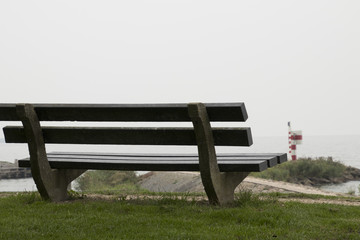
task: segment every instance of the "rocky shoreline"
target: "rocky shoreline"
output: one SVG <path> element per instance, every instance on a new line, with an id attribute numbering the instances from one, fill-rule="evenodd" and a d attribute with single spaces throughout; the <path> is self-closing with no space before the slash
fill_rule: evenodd
<path id="1" fill-rule="evenodd" d="M 0 162 L 0 169 L 3 168 L 15 168 L 16 167 L 15 164 L 9 162 L 1 161 Z"/>
<path id="2" fill-rule="evenodd" d="M 18 169 L 17 164 L 1 161 L 0 162 L 0 179 L 13 179 L 28 178 L 32 177 L 31 172 L 32 171 L 28 168 L 19 168 Z"/>
<path id="3" fill-rule="evenodd" d="M 338 184 L 347 182 L 360 180 L 360 169 L 348 166 L 345 171 L 344 175 L 340 177 L 332 178 L 321 178 L 313 177 L 311 178 L 299 179 L 291 183 L 301 184 L 307 186 L 309 186 L 318 187 L 322 185 L 333 184 Z"/>

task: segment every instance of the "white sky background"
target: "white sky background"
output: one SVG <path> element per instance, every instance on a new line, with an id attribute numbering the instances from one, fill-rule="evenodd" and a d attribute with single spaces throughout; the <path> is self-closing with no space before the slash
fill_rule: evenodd
<path id="1" fill-rule="evenodd" d="M 0 1 L 0 103 L 34 102 L 39 103 L 155 103 L 200 101 L 205 102 L 245 102 L 249 116 L 248 122 L 240 126 L 250 126 L 254 136 L 287 136 L 287 121 L 292 121 L 294 129 L 303 130 L 304 135 L 325 135 L 360 134 L 359 92 L 360 68 L 360 1 L 333 0 L 303 1 L 282 0 L 272 1 L 263 0 L 239 1 L 175 1 L 171 0 L 157 1 L 36 1 Z"/>

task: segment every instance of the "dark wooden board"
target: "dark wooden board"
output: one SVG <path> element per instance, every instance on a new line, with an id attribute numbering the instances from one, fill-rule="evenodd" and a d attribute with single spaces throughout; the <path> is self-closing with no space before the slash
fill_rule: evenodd
<path id="1" fill-rule="evenodd" d="M 110 160 L 108 159 L 71 159 L 59 157 L 50 157 L 48 158 L 50 166 L 55 169 L 86 169 L 109 170 L 121 170 L 144 171 L 199 171 L 199 164 L 197 160 L 170 159 L 164 160 L 144 159 L 140 160 L 131 158 L 125 159 Z M 260 160 L 255 159 L 246 161 L 244 160 L 234 161 L 226 160 L 218 161 L 218 165 L 221 172 L 259 172 L 265 170 L 268 166 L 267 160 Z M 20 167 L 30 167 L 30 163 L 29 159 L 22 159 L 18 161 Z"/>
<path id="2" fill-rule="evenodd" d="M 104 128 L 76 127 L 43 127 L 43 134 L 45 143 L 74 144 L 117 144 L 140 145 L 197 145 L 195 135 L 192 128 Z M 213 133 L 215 145 L 220 146 L 248 146 L 252 145 L 252 138 L 250 128 L 214 128 Z M 25 133 L 22 127 L 7 127 L 3 128 L 5 139 L 7 143 L 26 143 Z"/>
<path id="3" fill-rule="evenodd" d="M 158 161 L 170 161 L 174 160 L 189 161 L 199 161 L 198 156 L 196 155 L 189 155 L 179 154 L 167 155 L 149 154 L 145 155 L 145 154 L 141 155 L 137 154 L 108 154 L 92 153 L 94 154 L 86 153 L 79 153 L 73 154 L 64 152 L 60 153 L 55 152 L 53 153 L 48 153 L 48 158 L 77 159 L 86 159 L 91 160 L 89 159 L 100 160 L 118 160 L 131 159 L 134 161 L 155 160 Z M 268 164 L 268 167 L 272 167 L 278 164 L 276 156 L 244 156 L 240 154 L 236 155 L 234 154 L 230 156 L 228 155 L 218 155 L 217 158 L 218 162 L 225 161 L 242 161 L 247 162 L 245 161 L 262 160 L 266 160 Z"/>
<path id="4" fill-rule="evenodd" d="M 155 157 L 159 159 L 163 158 L 172 157 L 198 157 L 198 154 L 190 153 L 112 153 L 90 152 L 51 152 L 47 154 L 50 156 L 54 155 L 55 156 L 59 155 L 63 156 L 70 155 L 75 157 L 78 156 L 91 156 L 106 157 L 106 156 L 113 157 L 111 156 L 118 157 Z M 217 158 L 233 158 L 231 157 L 240 158 L 252 158 L 252 157 L 268 159 L 269 163 L 269 167 L 271 167 L 284 162 L 287 161 L 287 153 L 217 153 Z"/>
<path id="5" fill-rule="evenodd" d="M 34 107 L 40 121 L 96 121 L 100 122 L 105 121 L 137 121 L 141 122 L 146 121 L 154 122 L 169 121 L 180 122 L 191 121 L 188 114 L 187 104 L 33 104 Z M 245 121 L 248 117 L 244 103 L 205 103 L 210 121 Z M 19 121 L 16 112 L 16 104 L 0 104 L 0 121 Z"/>

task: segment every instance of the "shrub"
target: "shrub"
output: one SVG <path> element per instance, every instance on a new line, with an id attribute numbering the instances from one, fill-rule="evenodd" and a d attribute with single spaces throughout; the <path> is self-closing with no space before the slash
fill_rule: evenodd
<path id="1" fill-rule="evenodd" d="M 320 157 L 315 159 L 307 158 L 302 158 L 295 161 L 290 161 L 269 169 L 260 173 L 254 173 L 253 176 L 269 179 L 284 181 L 292 182 L 296 182 L 307 179 L 316 178 L 323 178 L 327 179 L 336 178 L 343 176 L 346 170 L 346 166 L 339 162 L 335 161 L 330 157 Z"/>
<path id="2" fill-rule="evenodd" d="M 77 187 L 78 190 L 85 191 L 102 190 L 108 188 L 113 188 L 119 185 L 128 184 L 136 184 L 138 180 L 136 175 L 134 171 L 112 171 L 99 170 L 95 171 L 89 171 L 82 175 L 77 181 L 78 186 Z"/>

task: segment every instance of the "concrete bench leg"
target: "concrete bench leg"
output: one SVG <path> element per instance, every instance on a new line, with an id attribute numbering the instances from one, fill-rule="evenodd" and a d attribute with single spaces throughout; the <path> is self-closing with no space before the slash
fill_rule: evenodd
<path id="1" fill-rule="evenodd" d="M 44 200 L 48 200 L 56 202 L 63 201 L 68 199 L 67 188 L 69 184 L 86 170 L 69 170 L 65 169 L 61 170 L 52 170 L 48 162 L 46 151 L 41 128 L 37 115 L 32 105 L 28 104 L 19 104 L 16 108 L 19 117 L 23 124 L 26 138 L 27 140 L 30 156 L 31 172 L 39 192 L 41 196 Z"/>
<path id="2" fill-rule="evenodd" d="M 234 189 L 248 176 L 249 172 L 232 172 L 222 173 L 219 171 L 212 132 L 205 105 L 201 103 L 190 103 L 188 106 L 189 115 L 193 123 L 198 147 L 199 160 L 200 172 L 205 191 L 209 199 L 210 204 L 219 205 L 223 205 L 231 203 L 234 201 Z"/>

